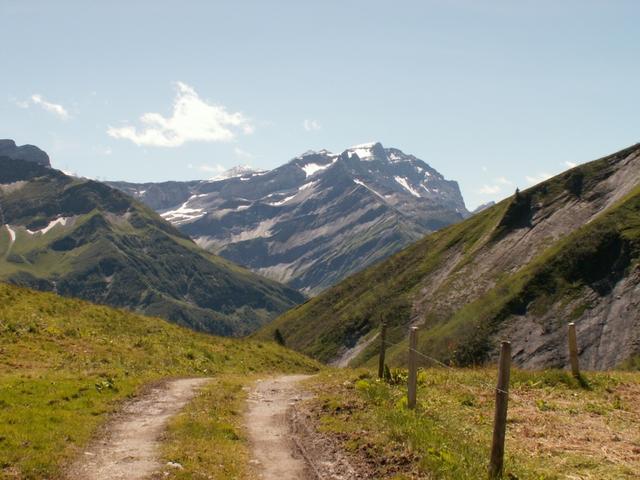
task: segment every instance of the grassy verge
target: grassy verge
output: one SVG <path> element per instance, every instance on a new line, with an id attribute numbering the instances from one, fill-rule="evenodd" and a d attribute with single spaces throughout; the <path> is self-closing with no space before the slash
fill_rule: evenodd
<path id="1" fill-rule="evenodd" d="M 0 284 L 0 479 L 62 479 L 65 464 L 78 454 L 108 417 L 126 399 L 136 395 L 149 383 L 168 377 L 193 376 L 211 376 L 217 381 L 229 375 L 238 375 L 248 379 L 255 374 L 267 372 L 299 372 L 316 370 L 319 366 L 308 358 L 270 343 L 227 339 L 196 333 L 155 318 L 147 317 L 71 299 Z M 219 391 L 207 390 L 216 395 L 234 391 L 232 382 Z M 199 401 L 213 400 L 205 395 Z"/>
<path id="2" fill-rule="evenodd" d="M 181 480 L 204 478 L 217 480 L 238 479 L 248 480 L 253 478 L 247 468 L 250 457 L 246 437 L 243 426 L 242 412 L 246 398 L 245 388 L 253 378 L 244 376 L 228 375 L 216 379 L 209 385 L 170 424 L 164 444 L 164 457 L 167 465 L 162 473 L 163 478 Z"/>
<path id="3" fill-rule="evenodd" d="M 412 479 L 486 479 L 493 420 L 495 369 L 455 370 L 428 369 L 421 371 L 417 411 L 406 410 L 406 396 L 403 372 L 395 375 L 396 385 L 374 380 L 368 370 L 326 372 L 312 380 L 311 387 L 318 394 L 312 408 L 319 429 L 334 438 L 344 448 L 365 461 L 376 473 L 375 478 Z M 508 420 L 505 478 L 534 480 L 578 478 L 619 479 L 636 478 L 640 463 L 640 374 L 627 372 L 589 374 L 587 388 L 562 371 L 532 372 L 513 371 Z"/>

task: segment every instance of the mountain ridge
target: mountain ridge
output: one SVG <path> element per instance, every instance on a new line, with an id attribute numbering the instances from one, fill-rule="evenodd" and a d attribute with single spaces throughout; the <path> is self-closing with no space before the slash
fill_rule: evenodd
<path id="1" fill-rule="evenodd" d="M 350 147 L 337 155 L 326 150 L 308 151 L 269 171 L 239 173 L 234 177 L 221 180 L 135 184 L 123 182 L 109 182 L 114 186 L 145 202 L 203 247 L 268 277 L 283 282 L 308 294 L 318 293 L 353 272 L 381 260 L 425 234 L 469 216 L 457 182 L 448 180 L 423 161 L 396 148 L 385 148 L 377 142 Z"/>

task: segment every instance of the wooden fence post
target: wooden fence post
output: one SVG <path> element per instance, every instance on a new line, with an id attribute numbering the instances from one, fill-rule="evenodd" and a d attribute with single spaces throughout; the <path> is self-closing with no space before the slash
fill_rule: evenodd
<path id="1" fill-rule="evenodd" d="M 511 359 L 511 349 L 510 342 L 502 341 L 498 372 L 498 378 L 496 392 L 496 399 L 494 425 L 490 464 L 489 475 L 489 479 L 497 479 L 502 477 L 504 458 L 504 448 L 506 429 L 508 399 Z"/>
<path id="2" fill-rule="evenodd" d="M 386 349 L 386 337 L 387 323 L 383 321 L 381 325 L 380 340 L 379 365 L 378 372 L 378 378 L 382 379 L 384 376 L 385 357 Z"/>
<path id="3" fill-rule="evenodd" d="M 575 323 L 569 323 L 568 328 L 568 333 L 569 351 L 571 368 L 573 376 L 577 378 L 580 376 L 578 356 L 577 339 L 576 334 Z"/>
<path id="4" fill-rule="evenodd" d="M 411 327 L 410 333 L 409 344 L 408 375 L 408 403 L 407 405 L 409 409 L 414 409 L 416 405 L 417 385 L 417 327 Z"/>

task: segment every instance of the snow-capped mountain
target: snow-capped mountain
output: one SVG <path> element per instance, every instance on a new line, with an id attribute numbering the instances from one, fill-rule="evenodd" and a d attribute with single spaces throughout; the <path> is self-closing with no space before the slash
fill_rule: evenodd
<path id="1" fill-rule="evenodd" d="M 210 180 L 223 180 L 243 176 L 247 174 L 258 173 L 262 171 L 254 170 L 250 165 L 238 165 L 229 169 L 214 177 Z"/>
<path id="2" fill-rule="evenodd" d="M 268 172 L 238 171 L 229 178 L 204 181 L 139 184 L 116 182 L 110 184 L 144 201 L 203 247 L 224 257 L 311 294 L 319 292 L 350 274 L 390 255 L 429 232 L 465 218 L 468 214 L 457 183 L 446 179 L 422 160 L 394 148 L 384 148 L 379 142 L 350 147 L 338 155 L 326 150 L 305 152 L 282 166 Z"/>

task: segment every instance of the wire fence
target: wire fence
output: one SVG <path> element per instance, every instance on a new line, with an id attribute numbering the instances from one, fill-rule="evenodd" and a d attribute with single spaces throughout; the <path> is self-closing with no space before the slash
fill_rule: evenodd
<path id="1" fill-rule="evenodd" d="M 424 353 L 410 347 L 408 347 L 408 351 L 413 352 L 417 355 L 437 365 L 445 368 L 453 372 L 457 371 L 457 369 L 431 356 L 424 354 Z M 519 397 L 511 391 L 511 392 L 500 389 L 495 386 L 488 383 L 480 380 L 480 385 L 491 390 L 510 395 L 512 397 L 518 400 L 523 401 L 523 399 Z M 389 342 L 385 340 L 384 344 L 387 346 L 406 347 L 406 344 Z M 473 393 L 476 393 L 470 386 L 463 384 L 458 384 L 462 387 L 468 390 Z"/>
<path id="2" fill-rule="evenodd" d="M 491 479 L 502 478 L 504 459 L 504 451 L 507 426 L 507 415 L 508 403 L 511 398 L 523 406 L 536 401 L 534 397 L 525 398 L 513 392 L 510 386 L 510 375 L 512 359 L 511 346 L 510 342 L 504 340 L 501 347 L 498 364 L 496 385 L 491 384 L 481 378 L 476 379 L 478 386 L 495 393 L 495 410 L 489 467 L 489 475 Z M 409 352 L 409 373 L 407 381 L 407 408 L 412 409 L 416 408 L 417 384 L 417 356 L 436 366 L 441 367 L 455 374 L 461 372 L 459 368 L 451 366 L 444 362 L 415 348 L 417 344 L 417 327 L 412 327 L 409 336 L 409 344 L 405 341 L 398 343 L 391 342 L 386 339 L 387 323 L 382 323 L 381 328 L 381 334 L 378 343 L 380 348 L 379 365 L 379 377 L 385 376 L 388 367 L 385 363 L 386 347 L 396 347 Z M 575 323 L 568 323 L 568 349 L 572 376 L 584 387 L 589 385 L 581 374 L 579 367 L 578 349 Z M 464 382 L 457 382 L 456 386 L 468 391 L 474 396 L 478 395 L 478 389 Z M 372 345 L 377 335 L 370 341 Z M 631 412 L 624 412 L 632 416 Z"/>
<path id="3" fill-rule="evenodd" d="M 511 363 L 511 347 L 509 342 L 502 342 L 498 371 L 498 378 L 495 386 L 481 380 L 479 382 L 480 386 L 495 393 L 495 411 L 489 468 L 489 475 L 491 479 L 497 479 L 502 477 L 504 458 L 504 450 L 507 421 L 507 404 L 510 397 L 522 401 L 518 396 L 509 391 L 509 383 Z M 416 349 L 417 339 L 417 327 L 412 327 L 410 334 L 410 342 L 408 346 L 409 356 L 409 371 L 407 387 L 407 408 L 414 409 L 417 403 L 417 368 L 416 355 L 434 364 L 456 373 L 457 369 L 432 356 L 426 354 Z M 407 349 L 407 344 L 390 342 L 386 340 L 386 324 L 382 324 L 380 351 L 379 375 L 383 376 L 387 367 L 384 363 L 387 346 L 393 346 Z M 474 397 L 478 393 L 467 385 L 461 382 L 456 384 L 470 391 Z"/>

